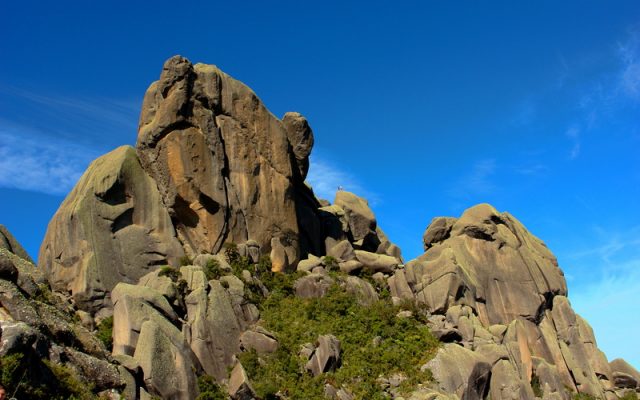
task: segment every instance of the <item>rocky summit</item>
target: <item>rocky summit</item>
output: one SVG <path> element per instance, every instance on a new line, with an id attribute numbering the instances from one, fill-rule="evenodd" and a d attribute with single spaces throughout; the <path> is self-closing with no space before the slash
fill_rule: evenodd
<path id="1" fill-rule="evenodd" d="M 165 62 L 158 81 L 150 85 L 143 100 L 136 147 L 122 146 L 92 162 L 49 223 L 36 266 L 13 236 L 0 225 L 0 376 L 5 387 L 18 398 L 235 399 L 468 399 L 640 399 L 640 373 L 622 359 L 609 361 L 598 348 L 592 329 L 570 306 L 565 278 L 552 252 L 513 216 L 484 203 L 470 208 L 458 217 L 434 217 L 423 234 L 424 254 L 405 263 L 400 249 L 387 238 L 365 198 L 339 189 L 333 202 L 316 198 L 306 179 L 315 136 L 306 118 L 292 111 L 277 119 L 248 87 L 211 65 L 196 64 L 176 55 Z"/>

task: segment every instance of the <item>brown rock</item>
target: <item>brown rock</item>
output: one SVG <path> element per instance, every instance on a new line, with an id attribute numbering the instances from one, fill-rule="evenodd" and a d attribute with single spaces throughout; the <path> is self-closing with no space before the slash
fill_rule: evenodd
<path id="1" fill-rule="evenodd" d="M 285 124 L 273 116 L 250 89 L 213 66 L 201 64 L 192 65 L 187 59 L 175 55 L 166 62 L 159 80 L 151 85 L 146 93 L 140 119 L 137 148 L 143 166 L 156 181 L 161 195 L 175 222 L 179 237 L 190 254 L 217 253 L 225 242 L 244 243 L 251 239 L 259 244 L 263 253 L 269 253 L 272 247 L 272 238 L 278 238 L 286 256 L 273 261 L 275 269 L 280 270 L 296 264 L 299 258 L 299 233 L 294 192 L 294 184 L 302 184 L 301 177 L 295 182 L 294 171 L 298 177 L 313 143 L 313 137 L 306 121 L 297 114 L 288 114 Z"/>
<path id="2" fill-rule="evenodd" d="M 168 213 L 162 204 L 156 185 L 141 167 L 133 147 L 123 146 L 94 161 L 62 204 L 51 221 L 40 250 L 39 265 L 45 272 L 54 290 L 71 293 L 77 305 L 82 309 L 93 313 L 104 307 L 110 307 L 109 294 L 118 282 L 133 283 L 159 265 L 176 263 L 178 258 L 183 254 Z"/>

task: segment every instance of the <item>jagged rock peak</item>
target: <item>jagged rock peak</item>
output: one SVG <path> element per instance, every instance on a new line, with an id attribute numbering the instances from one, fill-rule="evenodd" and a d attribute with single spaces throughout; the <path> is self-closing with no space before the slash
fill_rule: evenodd
<path id="1" fill-rule="evenodd" d="M 299 233 L 296 198 L 297 187 L 302 186 L 308 169 L 308 159 L 313 143 L 313 134 L 306 120 L 298 113 L 287 113 L 282 121 L 272 115 L 250 88 L 211 65 L 193 64 L 183 57 L 174 56 L 165 63 L 159 80 L 151 85 L 146 93 L 140 118 L 137 149 L 143 167 L 155 180 L 187 253 L 218 252 L 225 242 L 243 243 L 252 240 L 256 241 L 264 252 L 274 251 L 275 269 L 285 269 L 299 259 Z"/>
<path id="2" fill-rule="evenodd" d="M 432 371 L 442 392 L 456 394 L 462 397 L 501 399 L 522 398 L 571 399 L 571 392 L 587 393 L 597 398 L 616 399 L 623 387 L 621 382 L 633 375 L 619 362 L 612 367 L 598 348 L 591 328 L 585 320 L 575 314 L 567 298 L 566 282 L 555 258 L 546 246 L 509 213 L 501 213 L 488 204 L 480 204 L 465 211 L 459 218 L 444 217 L 434 218 L 423 235 L 425 253 L 394 274 L 389 280 L 392 295 L 400 299 L 412 299 L 427 306 L 433 314 L 429 322 L 431 329 L 441 340 L 448 342 L 425 367 Z"/>

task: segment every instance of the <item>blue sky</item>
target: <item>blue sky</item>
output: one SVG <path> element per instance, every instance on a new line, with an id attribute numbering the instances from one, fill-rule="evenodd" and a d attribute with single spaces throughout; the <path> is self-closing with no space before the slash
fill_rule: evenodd
<path id="1" fill-rule="evenodd" d="M 150 8 L 139 2 L 0 2 L 0 218 L 35 257 L 49 219 L 90 160 L 120 145 L 134 143 L 140 103 L 147 85 L 158 77 L 164 60 L 177 53 L 197 62 L 213 63 L 254 89 L 275 115 L 298 110 L 308 118 L 317 136 L 309 179 L 320 196 L 331 198 L 338 185 L 368 198 L 385 232 L 402 247 L 407 260 L 421 254 L 421 235 L 433 216 L 456 216 L 471 205 L 485 201 L 516 216 L 556 254 L 568 280 L 572 305 L 593 325 L 599 344 L 611 359 L 623 356 L 640 369 L 640 348 L 632 343 L 640 328 L 640 119 L 640 4 L 636 1 L 582 2 L 435 2 L 303 2 L 157 2 Z"/>

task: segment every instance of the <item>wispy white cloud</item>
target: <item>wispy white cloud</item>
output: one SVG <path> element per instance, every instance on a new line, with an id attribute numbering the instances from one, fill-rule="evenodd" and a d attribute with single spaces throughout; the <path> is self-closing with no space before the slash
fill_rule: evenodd
<path id="1" fill-rule="evenodd" d="M 546 174 L 549 172 L 549 168 L 547 165 L 540 163 L 534 163 L 532 164 L 525 165 L 515 168 L 514 171 L 518 174 L 532 177 L 537 176 L 541 176 Z"/>
<path id="2" fill-rule="evenodd" d="M 573 143 L 573 144 L 569 153 L 569 159 L 574 160 L 578 157 L 580 153 L 581 147 L 580 135 L 581 131 L 579 127 L 575 125 L 568 128 L 565 134 Z"/>
<path id="3" fill-rule="evenodd" d="M 491 193 L 496 189 L 496 185 L 492 179 L 496 172 L 497 166 L 495 159 L 484 159 L 478 161 L 472 165 L 468 173 L 454 183 L 454 185 L 450 188 L 449 193 L 452 197 L 466 199 L 470 197 L 486 195 Z"/>
<path id="4" fill-rule="evenodd" d="M 312 155 L 311 166 L 307 177 L 307 181 L 312 187 L 317 197 L 333 201 L 336 191 L 340 188 L 358 195 L 367 199 L 372 205 L 380 202 L 380 196 L 364 188 L 357 178 L 334 164 L 318 156 Z"/>
<path id="5" fill-rule="evenodd" d="M 116 146 L 135 141 L 138 109 L 134 101 L 121 101 L 99 97 L 91 98 L 47 94 L 6 85 L 0 87 L 0 100 L 12 107 L 0 109 L 0 187 L 19 189 L 57 195 L 63 195 L 69 192 L 91 160 Z"/>
<path id="6" fill-rule="evenodd" d="M 122 144 L 120 138 L 126 138 L 128 143 L 135 141 L 139 111 L 139 105 L 137 101 L 112 99 L 98 96 L 89 98 L 80 96 L 76 97 L 61 95 L 52 95 L 10 86 L 2 85 L 0 89 L 0 99 L 8 104 L 19 105 L 18 111 L 8 112 L 4 109 L 0 110 L 0 116 L 14 124 L 18 124 L 51 136 L 73 138 L 73 140 L 113 145 Z"/>
<path id="7" fill-rule="evenodd" d="M 623 232 L 614 232 L 609 229 L 596 228 L 603 239 L 600 245 L 580 250 L 567 255 L 567 261 L 575 266 L 571 269 L 574 279 L 570 281 L 570 298 L 573 306 L 594 328 L 600 346 L 610 359 L 622 357 L 640 369 L 640 348 L 629 348 L 628 343 L 628 332 L 640 332 L 640 319 L 634 317 L 640 306 L 640 237 L 640 227 L 636 227 Z"/>
<path id="8" fill-rule="evenodd" d="M 92 159 L 96 158 L 101 153 L 94 149 L 63 139 L 57 139 L 44 135 L 40 135 L 24 127 L 12 126 L 8 128 L 6 123 L 0 126 L 0 187 L 13 188 L 56 195 L 65 195 L 75 184 Z"/>
<path id="9" fill-rule="evenodd" d="M 622 65 L 622 68 L 618 77 L 620 87 L 625 94 L 637 100 L 640 99 L 640 32 L 636 31 L 632 31 L 627 41 L 618 45 L 618 50 Z"/>

